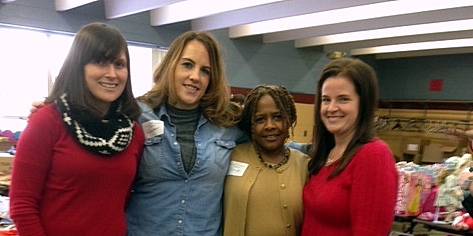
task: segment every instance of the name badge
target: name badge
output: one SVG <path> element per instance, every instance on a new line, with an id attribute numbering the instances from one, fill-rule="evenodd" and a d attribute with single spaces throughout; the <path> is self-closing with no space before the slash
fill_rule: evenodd
<path id="1" fill-rule="evenodd" d="M 228 169 L 227 175 L 234 176 L 242 176 L 246 170 L 249 165 L 249 164 L 241 162 L 235 161 L 231 161 L 230 164 L 229 171 Z"/>
<path id="2" fill-rule="evenodd" d="M 151 138 L 160 135 L 164 133 L 164 125 L 163 121 L 159 120 L 152 120 L 150 121 L 149 121 L 142 123 L 142 127 L 146 138 Z"/>

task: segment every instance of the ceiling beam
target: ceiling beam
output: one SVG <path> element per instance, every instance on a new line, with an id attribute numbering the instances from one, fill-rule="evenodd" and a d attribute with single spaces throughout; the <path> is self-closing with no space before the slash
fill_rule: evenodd
<path id="1" fill-rule="evenodd" d="M 324 51 L 343 51 L 360 55 L 373 53 L 385 57 L 389 55 L 421 55 L 429 48 L 434 48 L 434 41 L 448 41 L 452 47 L 467 48 L 473 46 L 468 44 L 473 37 L 473 0 L 455 0 L 451 1 L 439 0 L 340 0 L 333 1 L 321 0 L 240 0 L 236 1 L 208 0 L 103 0 L 106 19 L 113 19 L 148 11 L 150 16 L 150 26 L 160 26 L 190 20 L 191 30 L 204 31 L 228 28 L 230 39 L 257 35 L 265 43 L 271 43 L 294 40 L 295 48 L 323 46 Z M 55 0 L 57 11 L 65 11 L 82 6 L 99 0 Z M 445 53 L 450 49 L 431 49 L 438 53 Z M 400 44 L 406 47 L 399 49 L 393 49 Z M 0 0 L 2 3 L 11 2 L 16 0 Z M 451 51 L 461 50 L 457 48 Z"/>
<path id="2" fill-rule="evenodd" d="M 351 55 L 362 55 L 373 54 L 392 53 L 413 51 L 432 50 L 436 49 L 459 48 L 471 48 L 471 45 L 473 45 L 473 38 L 468 38 L 466 39 L 457 39 L 440 41 L 418 42 L 404 44 L 390 45 L 363 48 L 351 49 L 350 52 Z"/>
<path id="3" fill-rule="evenodd" d="M 271 43 L 291 40 L 295 40 L 299 47 L 317 46 L 321 43 L 339 43 L 342 38 L 346 40 L 364 40 L 355 35 L 364 35 L 363 37 L 379 38 L 380 37 L 390 37 L 385 33 L 381 33 L 382 29 L 395 29 L 397 26 L 398 31 L 391 30 L 393 35 L 391 37 L 401 36 L 396 34 L 408 33 L 402 30 L 402 26 L 409 26 L 454 21 L 473 19 L 473 7 L 465 7 L 463 8 L 443 9 L 441 10 L 396 16 L 392 16 L 380 18 L 320 26 L 266 34 L 262 37 L 265 43 Z M 412 30 L 411 32 L 420 34 L 428 32 L 421 32 Z M 441 28 L 431 30 L 441 30 Z M 371 29 L 372 34 L 368 34 Z M 343 37 L 344 34 L 348 37 Z"/>
<path id="4" fill-rule="evenodd" d="M 419 0 L 415 1 L 407 0 L 399 0 L 397 1 L 392 1 L 352 7 L 308 14 L 270 20 L 238 26 L 231 27 L 229 31 L 230 38 L 235 38 L 276 32 L 311 27 L 348 22 L 372 19 L 385 17 L 432 11 L 443 9 L 456 8 L 464 7 L 473 5 L 473 1 L 469 0 L 443 1 L 445 0 Z"/>
<path id="5" fill-rule="evenodd" d="M 124 0 L 104 0 L 105 6 L 105 14 L 107 19 L 112 19 L 126 16 L 146 11 L 162 7 L 179 2 L 184 1 L 182 0 Z M 76 1 L 72 0 L 70 1 Z"/>
<path id="6" fill-rule="evenodd" d="M 339 46 L 344 44 L 352 46 L 358 43 L 372 42 L 372 45 L 379 44 L 377 45 L 390 44 L 403 37 L 409 40 L 396 42 L 398 44 L 418 41 L 441 40 L 460 38 L 465 38 L 465 33 L 469 33 L 467 37 L 472 37 L 469 35 L 473 30 L 473 19 L 459 21 L 445 22 L 430 24 L 397 27 L 374 30 L 361 31 L 336 35 L 327 36 L 312 38 L 308 42 L 303 39 L 297 40 L 295 42 L 295 47 L 298 48 L 323 45 L 329 46 L 334 45 Z"/>
<path id="7" fill-rule="evenodd" d="M 192 20 L 191 25 L 193 30 L 201 31 L 205 31 L 226 28 L 239 25 L 293 16 L 338 9 L 376 3 L 393 1 L 391 0 L 356 0 L 358 1 L 348 0 L 327 1 L 321 0 L 287 0 L 285 1 L 238 10 L 232 11 Z"/>
<path id="8" fill-rule="evenodd" d="M 454 32 L 448 32 L 433 34 L 412 35 L 398 37 L 386 38 L 382 38 L 370 40 L 365 40 L 342 43 L 330 44 L 324 45 L 324 51 L 328 52 L 331 51 L 344 51 L 348 52 L 352 49 L 362 48 L 377 47 L 383 46 L 403 44 L 407 44 L 419 42 L 424 42 L 441 41 L 459 39 L 466 39 L 473 38 L 473 29 L 471 30 L 462 31 Z"/>
<path id="9" fill-rule="evenodd" d="M 55 0 L 55 7 L 56 11 L 65 11 L 81 6 L 85 5 L 92 2 L 96 2 L 98 0 Z"/>
<path id="10" fill-rule="evenodd" d="M 378 54 L 374 57 L 377 59 L 382 59 L 403 58 L 411 57 L 432 56 L 447 55 L 458 54 L 473 53 L 473 48 L 471 47 L 462 48 L 464 47 L 460 48 L 450 48 L 434 49 L 426 50 L 408 51 L 389 53 L 384 53 Z"/>
<path id="11" fill-rule="evenodd" d="M 190 20 L 193 19 L 235 10 L 273 3 L 283 1 L 285 0 L 243 0 L 233 1 L 211 0 L 186 0 L 188 1 L 183 1 L 156 9 L 150 11 L 150 24 L 153 26 L 157 26 Z M 203 9 L 201 10 L 195 10 L 197 9 Z"/>

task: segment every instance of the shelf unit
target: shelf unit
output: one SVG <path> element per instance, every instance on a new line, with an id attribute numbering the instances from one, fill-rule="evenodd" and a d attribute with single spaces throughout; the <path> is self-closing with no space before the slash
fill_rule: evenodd
<path id="1" fill-rule="evenodd" d="M 385 100 L 379 102 L 379 108 L 376 112 L 377 133 L 379 137 L 388 143 L 398 161 L 412 161 L 418 163 L 423 163 L 440 162 L 445 158 L 455 155 L 459 155 L 466 150 L 466 140 L 463 140 L 445 135 L 443 131 L 448 128 L 454 128 L 464 130 L 473 128 L 472 109 L 473 111 L 473 101 L 442 101 L 420 100 Z"/>

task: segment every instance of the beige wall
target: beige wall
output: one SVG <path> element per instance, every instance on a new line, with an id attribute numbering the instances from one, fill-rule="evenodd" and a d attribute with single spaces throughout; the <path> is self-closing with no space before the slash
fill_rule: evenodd
<path id="1" fill-rule="evenodd" d="M 297 118 L 298 117 L 296 126 L 294 130 L 294 135 L 293 140 L 297 142 L 304 143 L 310 142 L 312 138 L 312 134 L 314 122 L 314 104 L 310 104 L 296 103 L 297 114 Z"/>

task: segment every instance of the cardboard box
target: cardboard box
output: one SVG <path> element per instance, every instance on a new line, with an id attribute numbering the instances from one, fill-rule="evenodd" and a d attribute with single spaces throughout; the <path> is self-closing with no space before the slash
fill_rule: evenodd
<path id="1" fill-rule="evenodd" d="M 433 143 L 424 147 L 424 151 L 422 157 L 422 162 L 427 163 L 440 163 L 444 161 L 444 159 L 451 157 L 456 155 L 457 147 L 453 146 L 448 146 L 441 144 L 437 143 Z"/>
<path id="2" fill-rule="evenodd" d="M 12 164 L 14 156 L 7 153 L 0 153 L 0 172 L 3 174 L 9 173 L 11 172 Z"/>
<path id="3" fill-rule="evenodd" d="M 421 139 L 413 138 L 405 138 L 404 143 L 404 149 L 402 155 L 402 159 L 403 161 L 412 162 L 420 164 L 421 162 L 420 158 L 423 151 L 425 141 Z"/>

